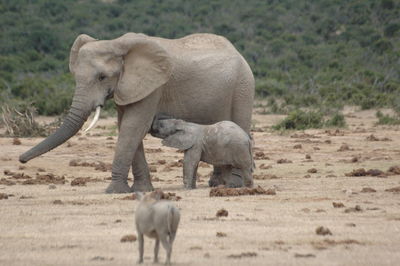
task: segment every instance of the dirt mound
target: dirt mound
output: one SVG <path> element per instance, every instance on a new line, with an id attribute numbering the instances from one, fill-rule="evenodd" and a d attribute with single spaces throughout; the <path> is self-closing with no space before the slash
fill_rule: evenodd
<path id="1" fill-rule="evenodd" d="M 181 158 L 180 160 L 173 162 L 170 163 L 166 166 L 169 167 L 183 167 L 183 161 Z"/>
<path id="2" fill-rule="evenodd" d="M 23 185 L 28 185 L 47 184 L 64 184 L 67 182 L 65 178 L 65 176 L 58 176 L 51 173 L 50 173 L 42 175 L 38 174 L 37 174 L 35 178 L 31 178 L 26 180 L 21 183 Z"/>
<path id="3" fill-rule="evenodd" d="M 267 165 L 263 163 L 264 164 L 262 164 L 258 167 L 261 169 L 268 169 L 272 168 L 272 165 Z"/>
<path id="4" fill-rule="evenodd" d="M 17 184 L 16 183 L 16 182 L 9 180 L 5 178 L 1 178 L 0 181 L 0 185 L 5 185 L 9 186 Z"/>
<path id="5" fill-rule="evenodd" d="M 359 245 L 364 245 L 361 242 L 353 239 L 337 240 L 329 239 L 325 239 L 321 241 L 312 241 L 311 244 L 315 249 L 321 250 L 326 249 L 333 246 L 343 245 L 347 245 L 346 246 L 354 244 Z"/>
<path id="6" fill-rule="evenodd" d="M 392 141 L 392 140 L 386 137 L 382 138 L 379 138 L 375 136 L 372 134 L 366 137 L 367 142 L 368 141 Z"/>
<path id="7" fill-rule="evenodd" d="M 310 168 L 312 169 L 308 169 L 307 172 L 310 173 L 316 173 L 319 171 L 315 168 Z"/>
<path id="8" fill-rule="evenodd" d="M 243 258 L 244 257 L 256 257 L 258 254 L 255 252 L 242 252 L 244 253 L 236 254 L 232 254 L 227 256 L 228 258 L 239 259 Z"/>
<path id="9" fill-rule="evenodd" d="M 132 194 L 118 199 L 123 200 L 136 200 L 137 198 L 136 194 L 134 193 Z"/>
<path id="10" fill-rule="evenodd" d="M 387 174 L 392 175 L 400 175 L 400 166 L 393 166 L 389 168 L 387 172 Z"/>
<path id="11" fill-rule="evenodd" d="M 280 159 L 278 159 L 277 162 L 279 164 L 290 163 L 294 163 L 292 161 L 284 158 Z"/>
<path id="12" fill-rule="evenodd" d="M 31 176 L 24 174 L 26 173 L 20 172 L 22 173 L 13 172 L 9 170 L 4 170 L 3 174 L 4 173 L 7 176 L 11 176 L 11 178 L 18 179 L 28 179 L 32 178 Z"/>
<path id="13" fill-rule="evenodd" d="M 376 192 L 376 190 L 372 188 L 368 187 L 363 187 L 365 188 L 362 188 L 361 192 L 364 193 L 372 193 Z"/>
<path id="14" fill-rule="evenodd" d="M 344 210 L 345 213 L 360 212 L 362 212 L 363 211 L 361 207 L 358 205 L 357 205 L 354 207 L 348 208 Z"/>
<path id="15" fill-rule="evenodd" d="M 148 153 L 159 153 L 163 151 L 161 148 L 145 148 L 145 152 Z"/>
<path id="16" fill-rule="evenodd" d="M 289 137 L 294 138 L 298 138 L 302 139 L 309 138 L 320 138 L 319 136 L 311 135 L 313 134 L 301 133 L 296 133 L 292 135 Z"/>
<path id="17" fill-rule="evenodd" d="M 349 145 L 345 143 L 341 145 L 340 148 L 336 151 L 340 151 L 339 152 L 352 150 L 349 146 Z"/>
<path id="18" fill-rule="evenodd" d="M 128 242 L 133 242 L 137 240 L 137 239 L 136 235 L 132 234 L 128 234 L 128 235 L 123 236 L 120 241 L 121 242 L 123 243 Z"/>
<path id="19" fill-rule="evenodd" d="M 230 188 L 220 187 L 212 188 L 210 191 L 209 196 L 212 197 L 219 197 L 232 196 L 253 195 L 263 195 L 261 194 L 268 195 L 275 195 L 276 193 L 274 189 L 269 189 L 265 190 L 265 189 L 259 186 L 256 188 L 246 188 L 248 187 L 242 188 Z"/>
<path id="20" fill-rule="evenodd" d="M 388 189 L 384 190 L 387 192 L 391 192 L 400 193 L 400 186 L 396 187 L 395 187 Z"/>
<path id="21" fill-rule="evenodd" d="M 273 174 L 254 174 L 253 177 L 254 180 L 262 180 L 275 179 L 279 179 L 279 177 Z"/>
<path id="22" fill-rule="evenodd" d="M 332 235 L 332 234 L 329 228 L 321 226 L 317 227 L 315 231 L 317 235 Z"/>
<path id="23" fill-rule="evenodd" d="M 323 133 L 325 133 L 329 136 L 343 136 L 345 135 L 344 131 L 342 131 L 338 129 L 334 130 L 325 130 L 325 132 Z"/>
<path id="24" fill-rule="evenodd" d="M 86 183 L 91 182 L 97 182 L 101 181 L 100 179 L 88 177 L 78 177 L 74 179 L 71 182 L 71 186 L 86 186 Z"/>
<path id="25" fill-rule="evenodd" d="M 0 193 L 0 200 L 7 199 L 8 199 L 8 194 L 4 193 Z"/>
<path id="26" fill-rule="evenodd" d="M 371 176 L 386 177 L 386 174 L 382 171 L 378 169 L 370 169 L 367 171 L 363 168 L 358 168 L 360 169 L 356 169 L 351 172 L 347 173 L 345 173 L 345 176 L 351 177 L 354 176 Z"/>
<path id="27" fill-rule="evenodd" d="M 336 208 L 342 208 L 346 206 L 342 203 L 340 202 L 332 202 L 333 207 Z"/>
<path id="28" fill-rule="evenodd" d="M 13 140 L 12 144 L 15 145 L 21 145 L 21 142 L 19 138 L 13 138 Z"/>
<path id="29" fill-rule="evenodd" d="M 112 164 L 99 161 L 92 162 L 79 159 L 74 159 L 69 162 L 69 166 L 75 167 L 79 166 L 84 167 L 94 167 L 96 171 L 97 170 L 105 172 L 110 171 L 111 171 L 112 167 Z"/>
<path id="30" fill-rule="evenodd" d="M 225 237 L 228 235 L 226 233 L 222 232 L 217 232 L 216 235 L 218 237 Z"/>
<path id="31" fill-rule="evenodd" d="M 270 158 L 262 151 L 258 151 L 254 153 L 254 159 L 257 160 L 269 160 Z"/>
<path id="32" fill-rule="evenodd" d="M 165 192 L 161 191 L 162 195 L 161 194 L 161 199 L 169 200 L 174 201 L 178 201 L 182 199 L 183 198 L 177 195 L 176 194 L 176 193 L 169 192 Z"/>

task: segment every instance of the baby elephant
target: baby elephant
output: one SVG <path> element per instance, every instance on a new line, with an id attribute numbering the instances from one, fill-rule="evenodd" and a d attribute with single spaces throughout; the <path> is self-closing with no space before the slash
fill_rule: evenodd
<path id="1" fill-rule="evenodd" d="M 154 262 L 158 263 L 158 253 L 160 240 L 167 253 L 166 264 L 170 265 L 170 260 L 173 242 L 175 238 L 180 218 L 180 212 L 170 201 L 160 200 L 162 192 L 156 191 L 145 195 L 139 192 L 136 193 L 137 197 L 140 201 L 136 210 L 135 219 L 138 236 L 139 246 L 139 259 L 138 263 L 143 263 L 144 243 L 144 235 L 156 239 L 154 251 Z"/>
<path id="2" fill-rule="evenodd" d="M 184 151 L 183 171 L 184 183 L 185 187 L 191 189 L 196 188 L 196 174 L 199 161 L 203 161 L 221 168 L 221 173 L 222 183 L 229 187 L 236 187 L 245 185 L 251 187 L 253 183 L 252 173 L 254 168 L 254 162 L 252 156 L 252 140 L 250 136 L 234 122 L 228 121 L 222 121 L 212 125 L 203 125 L 191 123 L 176 119 L 154 119 L 151 130 L 152 135 L 163 139 L 162 144 L 166 146 L 177 148 Z M 236 168 L 240 170 L 244 180 L 239 178 L 240 184 L 233 177 L 239 177 L 232 175 L 232 168 Z"/>

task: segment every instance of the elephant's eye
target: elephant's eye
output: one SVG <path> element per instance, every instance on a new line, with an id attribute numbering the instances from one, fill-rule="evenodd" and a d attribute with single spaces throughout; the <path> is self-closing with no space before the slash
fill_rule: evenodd
<path id="1" fill-rule="evenodd" d="M 104 74 L 100 74 L 98 78 L 99 81 L 103 81 L 106 77 Z"/>

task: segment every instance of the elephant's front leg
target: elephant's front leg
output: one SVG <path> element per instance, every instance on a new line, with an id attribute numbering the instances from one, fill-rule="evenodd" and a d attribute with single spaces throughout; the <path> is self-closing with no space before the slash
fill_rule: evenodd
<path id="1" fill-rule="evenodd" d="M 201 154 L 201 150 L 195 148 L 191 148 L 191 149 L 186 150 L 184 154 L 183 167 L 183 180 L 185 188 L 189 189 L 193 189 L 196 188 L 196 177 L 198 164 L 200 160 Z"/>
<path id="2" fill-rule="evenodd" d="M 132 171 L 134 178 L 134 182 L 131 188 L 131 191 L 150 191 L 154 190 L 153 186 L 152 186 L 150 178 L 150 174 L 144 151 L 143 141 L 142 141 L 139 146 L 137 150 L 133 159 L 132 166 Z"/>
<path id="3" fill-rule="evenodd" d="M 145 161 L 142 141 L 149 129 L 157 109 L 158 104 L 161 95 L 161 91 L 157 90 L 150 95 L 138 102 L 123 107 L 123 113 L 120 117 L 119 132 L 118 141 L 116 147 L 112 168 L 112 181 L 106 190 L 107 193 L 128 193 L 132 189 L 128 186 L 127 177 L 135 156 L 139 157 L 139 163 Z M 147 168 L 147 163 L 141 166 Z M 140 170 L 145 172 L 149 170 Z M 138 171 L 137 167 L 134 171 Z"/>

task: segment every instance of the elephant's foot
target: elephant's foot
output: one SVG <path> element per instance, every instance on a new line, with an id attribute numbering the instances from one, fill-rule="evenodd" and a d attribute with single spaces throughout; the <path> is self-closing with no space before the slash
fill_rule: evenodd
<path id="1" fill-rule="evenodd" d="M 130 189 L 131 192 L 144 192 L 153 191 L 154 189 L 154 188 L 151 183 L 152 182 L 140 182 L 136 181 L 132 186 Z"/>
<path id="2" fill-rule="evenodd" d="M 196 187 L 196 179 L 192 178 L 191 178 L 188 180 L 187 178 L 183 178 L 184 188 L 187 189 L 195 189 Z"/>
<path id="3" fill-rule="evenodd" d="M 209 180 L 208 183 L 210 187 L 217 187 L 221 185 L 224 185 L 225 184 L 223 180 L 222 179 L 221 175 L 220 175 L 213 173 L 213 174 Z"/>
<path id="4" fill-rule="evenodd" d="M 122 182 L 112 181 L 110 185 L 107 187 L 106 192 L 107 193 L 111 194 L 112 193 L 130 193 L 131 191 L 131 190 L 129 186 L 126 182 Z"/>
<path id="5" fill-rule="evenodd" d="M 249 188 L 251 188 L 255 185 L 254 184 L 252 176 L 251 178 L 243 178 L 245 179 L 244 181 L 244 185 Z"/>
<path id="6" fill-rule="evenodd" d="M 233 174 L 226 180 L 225 181 L 225 186 L 229 188 L 235 188 L 244 187 L 244 183 L 242 178 L 240 176 Z"/>

